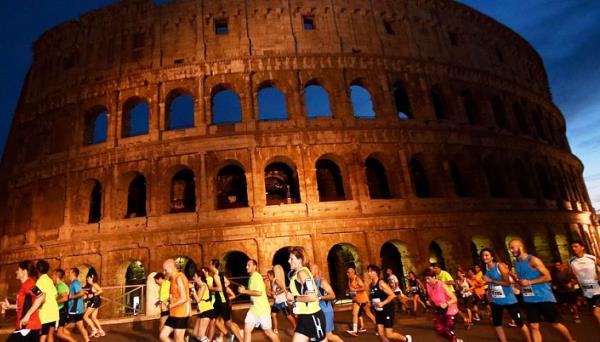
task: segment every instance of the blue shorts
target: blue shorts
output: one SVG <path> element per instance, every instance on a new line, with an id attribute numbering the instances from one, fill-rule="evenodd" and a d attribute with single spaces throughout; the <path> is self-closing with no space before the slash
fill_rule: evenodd
<path id="1" fill-rule="evenodd" d="M 326 330 L 326 333 L 332 332 L 335 330 L 334 319 L 334 315 L 333 311 L 326 311 L 322 310 L 325 318 L 326 327 L 325 332 Z"/>

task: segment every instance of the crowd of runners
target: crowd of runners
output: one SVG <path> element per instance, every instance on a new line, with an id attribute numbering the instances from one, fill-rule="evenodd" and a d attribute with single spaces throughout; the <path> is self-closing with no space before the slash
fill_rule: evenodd
<path id="1" fill-rule="evenodd" d="M 174 260 L 165 260 L 162 271 L 153 277 L 159 288 L 157 306 L 161 310 L 159 338 L 161 342 L 208 341 L 251 341 L 253 329 L 260 328 L 270 341 L 279 341 L 277 315 L 282 314 L 293 328 L 293 342 L 342 341 L 341 335 L 351 338 L 368 333 L 375 333 L 381 341 L 412 341 L 412 337 L 394 330 L 396 311 L 403 311 L 415 315 L 420 311 L 433 316 L 437 333 L 451 341 L 462 341 L 455 332 L 456 316 L 460 316 L 467 330 L 475 323 L 490 320 L 499 341 L 507 341 L 503 323 L 505 311 L 509 318 L 505 323 L 520 330 L 524 341 L 542 341 L 542 322 L 546 322 L 560 333 L 565 341 L 574 341 L 562 318 L 561 305 L 572 314 L 575 323 L 579 322 L 579 309 L 586 301 L 592 309 L 595 318 L 600 328 L 600 259 L 585 252 L 584 244 L 576 240 L 570 243 L 572 255 L 567 266 L 558 261 L 550 271 L 540 259 L 527 253 L 522 240 L 516 239 L 509 242 L 509 249 L 514 259 L 514 268 L 502 261 L 492 249 L 484 248 L 480 253 L 481 264 L 467 269 L 459 267 L 455 278 L 438 264 L 433 264 L 421 273 L 409 272 L 403 285 L 390 268 L 383 271 L 376 265 L 368 265 L 365 275 L 359 275 L 353 267 L 347 269 L 347 295 L 352 301 L 352 321 L 350 330 L 336 334 L 334 322 L 334 304 L 339 295 L 321 274 L 318 266 L 310 263 L 302 247 L 290 247 L 289 265 L 291 269 L 286 280 L 281 266 L 268 271 L 265 278 L 259 273 L 257 261 L 250 259 L 245 265 L 249 277 L 247 285 L 235 284 L 219 271 L 220 262 L 214 258 L 208 267 L 201 267 L 190 280 L 178 269 Z M 78 281 L 79 269 L 73 268 L 68 270 L 56 269 L 51 272 L 48 262 L 41 260 L 36 262 L 24 261 L 19 263 L 15 276 L 22 283 L 15 305 L 6 299 L 1 304 L 2 311 L 17 309 L 16 329 L 7 341 L 77 341 L 80 337 L 85 341 L 106 335 L 97 317 L 102 301 L 102 290 L 94 274 L 87 275 L 85 287 Z M 241 328 L 232 319 L 232 300 L 241 295 L 250 297 L 250 305 Z M 364 317 L 374 324 L 376 330 L 368 332 Z M 77 339 L 70 331 L 75 329 L 80 333 Z M 194 314 L 193 327 L 189 325 Z"/>

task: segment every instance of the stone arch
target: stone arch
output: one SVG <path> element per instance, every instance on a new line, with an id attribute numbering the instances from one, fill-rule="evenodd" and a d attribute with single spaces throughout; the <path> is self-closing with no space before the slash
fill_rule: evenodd
<path id="1" fill-rule="evenodd" d="M 432 193 L 428 175 L 426 170 L 422 162 L 422 155 L 419 154 L 412 156 L 409 162 L 409 166 L 410 172 L 415 194 L 419 198 L 427 198 L 432 197 Z"/>
<path id="2" fill-rule="evenodd" d="M 506 183 L 504 179 L 505 173 L 501 170 L 503 169 L 500 162 L 495 158 L 491 156 L 485 156 L 482 161 L 483 171 L 487 182 L 489 193 L 492 197 L 498 198 L 507 197 L 508 195 Z"/>
<path id="3" fill-rule="evenodd" d="M 470 247 L 473 264 L 474 265 L 478 264 L 481 265 L 481 261 L 479 255 L 479 254 L 483 248 L 489 248 L 493 249 L 493 244 L 491 240 L 487 237 L 480 235 L 476 235 L 472 237 L 470 243 Z"/>
<path id="4" fill-rule="evenodd" d="M 522 107 L 518 102 L 514 102 L 513 105 L 513 113 L 519 127 L 520 132 L 524 134 L 529 135 L 531 134 L 531 130 L 528 123 L 526 115 Z"/>
<path id="5" fill-rule="evenodd" d="M 88 219 L 88 223 L 97 223 L 101 221 L 102 215 L 102 186 L 100 182 L 94 179 L 94 184 L 90 194 L 89 204 Z"/>
<path id="6" fill-rule="evenodd" d="M 431 99 L 435 117 L 439 120 L 448 120 L 448 107 L 443 94 L 444 94 L 442 89 L 440 85 L 436 84 L 431 87 L 430 92 Z"/>
<path id="7" fill-rule="evenodd" d="M 170 91 L 166 97 L 165 106 L 165 126 L 167 130 L 174 130 L 194 127 L 194 104 L 195 100 L 191 91 L 181 88 L 177 88 Z"/>
<path id="8" fill-rule="evenodd" d="M 455 194 L 459 197 L 468 197 L 472 195 L 469 187 L 465 183 L 465 178 L 462 173 L 458 165 L 455 161 L 451 160 L 448 163 L 448 171 L 453 184 Z"/>
<path id="9" fill-rule="evenodd" d="M 536 197 L 535 191 L 535 187 L 532 183 L 532 177 L 531 173 L 527 171 L 528 169 L 522 160 L 516 159 L 513 163 L 513 173 L 516 180 L 519 192 L 522 197 L 531 199 Z"/>
<path id="10" fill-rule="evenodd" d="M 273 81 L 264 81 L 258 87 L 257 97 L 258 109 L 258 116 L 259 120 L 287 120 L 289 115 L 288 112 L 288 107 L 286 97 L 283 91 L 279 89 Z"/>
<path id="11" fill-rule="evenodd" d="M 316 162 L 316 170 L 317 186 L 320 202 L 345 200 L 349 199 L 350 192 L 348 188 L 348 183 L 344 178 L 344 168 L 339 165 L 340 158 L 333 155 L 323 155 Z"/>
<path id="12" fill-rule="evenodd" d="M 279 249 L 274 253 L 272 260 L 272 266 L 280 265 L 283 271 L 286 285 L 289 285 L 290 279 L 291 266 L 288 261 L 290 256 L 290 252 L 289 251 L 291 246 L 287 246 Z"/>
<path id="13" fill-rule="evenodd" d="M 212 89 L 211 94 L 211 112 L 212 124 L 229 124 L 242 122 L 242 109 L 240 95 L 227 84 L 219 84 Z"/>
<path id="14" fill-rule="evenodd" d="M 121 130 L 122 137 L 130 137 L 147 134 L 149 130 L 150 108 L 148 100 L 142 97 L 134 96 L 124 102 L 122 109 L 122 132 Z"/>
<path id="15" fill-rule="evenodd" d="M 491 97 L 490 102 L 495 121 L 496 124 L 499 128 L 506 129 L 508 128 L 508 124 L 506 112 L 503 100 L 501 98 L 498 94 Z"/>
<path id="16" fill-rule="evenodd" d="M 536 256 L 540 258 L 546 265 L 551 264 L 554 260 L 552 248 L 551 244 L 549 240 L 547 231 L 545 230 L 540 230 L 536 231 L 533 235 L 533 240 L 536 253 Z"/>
<path id="17" fill-rule="evenodd" d="M 103 207 L 103 194 L 105 192 L 100 181 L 96 178 L 88 178 L 80 185 L 75 194 L 76 201 L 73 202 L 73 207 L 71 213 L 73 223 L 83 224 L 88 223 L 98 223 L 102 219 Z"/>
<path id="18" fill-rule="evenodd" d="M 125 215 L 126 218 L 141 217 L 145 217 L 147 214 L 147 187 L 146 178 L 141 173 L 135 172 L 129 172 L 124 178 L 129 180 L 127 183 L 127 199 Z"/>
<path id="19" fill-rule="evenodd" d="M 452 243 L 444 239 L 436 238 L 430 242 L 428 249 L 429 251 L 429 263 L 438 263 L 443 267 L 441 268 L 449 271 L 456 267 L 458 263 L 455 257 L 455 249 Z"/>
<path id="20" fill-rule="evenodd" d="M 248 206 L 248 199 L 246 175 L 243 166 L 237 162 L 233 161 L 230 161 L 220 168 L 215 178 L 216 200 L 216 209 L 224 209 L 246 207 Z"/>
<path id="21" fill-rule="evenodd" d="M 135 314 L 138 312 L 143 312 L 144 308 L 143 287 L 146 283 L 146 272 L 145 267 L 140 260 L 129 260 L 125 262 L 118 268 L 117 279 L 122 279 L 122 283 L 124 286 L 124 298 L 123 296 L 125 314 Z"/>
<path id="22" fill-rule="evenodd" d="M 459 101 L 461 105 L 468 122 L 471 125 L 476 125 L 481 124 L 481 120 L 479 116 L 479 110 L 476 102 L 470 90 L 465 90 L 460 93 L 459 97 Z"/>
<path id="23" fill-rule="evenodd" d="M 77 278 L 83 287 L 87 287 L 87 277 L 91 275 L 95 275 L 98 280 L 100 275 L 97 271 L 94 266 L 90 264 L 84 263 L 76 267 L 79 271 L 79 275 Z M 65 272 L 69 272 L 68 268 Z"/>
<path id="24" fill-rule="evenodd" d="M 406 120 L 413 119 L 414 117 L 409 97 L 403 82 L 395 82 L 392 87 L 395 106 L 397 116 L 401 120 Z"/>
<path id="25" fill-rule="evenodd" d="M 569 260 L 570 256 L 569 243 L 567 236 L 564 234 L 557 234 L 553 237 L 555 238 L 555 242 L 557 249 L 558 255 L 563 262 L 564 263 L 565 263 Z"/>
<path id="26" fill-rule="evenodd" d="M 248 275 L 246 269 L 246 264 L 250 257 L 243 252 L 235 250 L 237 251 L 229 251 L 222 257 L 221 262 L 222 268 L 230 280 L 235 284 L 247 285 Z"/>
<path id="27" fill-rule="evenodd" d="M 267 205 L 272 205 L 296 203 L 300 203 L 301 201 L 299 184 L 297 166 L 289 158 L 283 157 L 275 157 L 267 164 L 264 170 L 265 185 L 266 201 Z"/>
<path id="28" fill-rule="evenodd" d="M 351 82 L 349 90 L 352 106 L 354 117 L 364 119 L 372 119 L 376 118 L 376 114 L 374 108 L 374 104 L 371 92 L 366 88 L 362 79 L 358 79 Z"/>
<path id="29" fill-rule="evenodd" d="M 347 291 L 347 279 L 346 272 L 348 268 L 355 268 L 356 272 L 359 277 L 362 275 L 362 268 L 361 259 L 357 247 L 348 243 L 340 243 L 331 247 L 328 253 L 327 259 L 329 272 L 329 277 L 333 290 L 339 296 Z"/>
<path id="30" fill-rule="evenodd" d="M 174 262 L 175 260 L 175 265 L 179 272 L 183 272 L 186 276 L 188 279 L 192 279 L 194 274 L 198 268 L 196 262 L 191 258 L 187 256 L 183 255 L 178 255 L 173 258 Z"/>
<path id="31" fill-rule="evenodd" d="M 170 213 L 188 212 L 194 212 L 196 209 L 196 195 L 195 174 L 189 167 L 180 166 L 176 172 L 172 176 L 170 185 L 169 210 Z"/>
<path id="32" fill-rule="evenodd" d="M 380 249 L 381 267 L 384 273 L 387 268 L 391 268 L 394 274 L 398 277 L 401 287 L 405 288 L 405 278 L 408 274 L 408 272 L 415 270 L 417 264 L 415 259 L 409 251 L 407 244 L 398 240 L 390 240 L 383 244 Z"/>
<path id="33" fill-rule="evenodd" d="M 92 145 L 105 142 L 107 138 L 108 126 L 108 110 L 106 106 L 102 105 L 96 105 L 85 112 L 84 119 L 84 126 L 83 139 L 84 145 Z"/>
<path id="34" fill-rule="evenodd" d="M 380 160 L 380 157 L 376 154 L 372 154 L 366 158 L 364 162 L 366 181 L 370 199 L 388 199 L 392 198 L 392 193 L 390 189 L 386 168 Z"/>
<path id="35" fill-rule="evenodd" d="M 333 115 L 330 102 L 329 93 L 326 88 L 321 85 L 321 83 L 316 80 L 311 80 L 305 85 L 304 90 L 304 99 L 306 108 L 306 112 L 307 118 L 332 117 Z"/>

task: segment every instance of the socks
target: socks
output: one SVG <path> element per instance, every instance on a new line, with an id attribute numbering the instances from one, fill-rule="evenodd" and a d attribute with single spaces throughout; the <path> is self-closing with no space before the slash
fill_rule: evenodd
<path id="1" fill-rule="evenodd" d="M 356 332 L 358 331 L 358 324 L 353 324 L 353 331 Z"/>

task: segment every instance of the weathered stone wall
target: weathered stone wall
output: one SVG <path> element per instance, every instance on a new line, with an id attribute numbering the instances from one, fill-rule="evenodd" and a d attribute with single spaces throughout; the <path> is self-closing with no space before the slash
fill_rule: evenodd
<path id="1" fill-rule="evenodd" d="M 12 287 L 14 266 L 18 260 L 45 257 L 64 268 L 85 265 L 96 267 L 105 285 L 123 285 L 127 264 L 139 259 L 149 273 L 160 269 L 163 259 L 184 254 L 200 265 L 236 250 L 258 260 L 262 272 L 269 268 L 276 252 L 284 246 L 303 245 L 327 275 L 327 254 L 336 243 L 355 246 L 362 264 L 379 261 L 382 246 L 390 241 L 403 248 L 403 263 L 418 271 L 429 262 L 429 242 L 437 241 L 450 268 L 471 262 L 470 245 L 473 240 L 504 251 L 507 237 L 521 236 L 535 253 L 534 240 L 547 242 L 541 252 L 557 258 L 565 253 L 557 237 L 582 238 L 594 252 L 600 252 L 596 219 L 582 178 L 583 164 L 570 152 L 566 139 L 564 118 L 552 101 L 542 61 L 529 44 L 510 30 L 475 11 L 451 1 L 292 0 L 288 1 L 180 0 L 157 6 L 149 0 L 129 0 L 94 11 L 46 32 L 34 45 L 34 60 L 21 97 L 0 170 L 0 227 L 2 234 L 0 258 L 0 294 Z M 266 206 L 264 169 L 272 161 L 283 161 L 297 171 L 301 203 Z M 247 180 L 248 208 L 216 210 L 216 175 L 223 166 L 233 163 L 242 167 Z M 319 202 L 315 164 L 324 155 L 339 164 L 348 201 Z M 195 172 L 196 211 L 170 214 L 171 178 L 183 167 Z M 194 96 L 194 128 L 167 130 L 166 117 L 168 94 L 181 88 Z M 214 91 L 225 85 L 241 97 L 242 122 L 229 125 L 213 125 L 211 102 Z M 265 81 L 279 88 L 286 95 L 288 121 L 259 121 L 257 92 Z M 149 134 L 122 138 L 123 105 L 134 96 L 146 99 L 150 105 Z M 84 144 L 84 113 L 98 104 L 106 107 L 109 113 L 107 141 L 96 145 Z M 374 155 L 385 167 L 392 199 L 370 199 L 364 161 Z M 137 173 L 147 177 L 147 217 L 125 218 L 128 184 Z M 317 83 L 327 89 L 333 114 L 331 118 L 307 119 L 304 86 Z M 372 120 L 354 118 L 348 87 L 357 82 L 370 91 L 377 118 Z M 414 155 L 426 168 L 433 198 L 417 198 L 409 164 Z M 392 86 L 401 81 L 409 97 L 414 119 L 400 121 L 395 108 Z M 498 168 L 507 193 L 502 199 L 491 195 L 484 165 L 489 161 Z M 88 224 L 90 193 L 95 181 L 102 185 L 102 217 L 99 223 Z M 447 119 L 437 120 L 430 92 L 435 85 L 442 91 Z M 472 93 L 479 122 L 472 125 L 459 95 L 466 90 Z M 499 95 L 506 109 L 506 127 L 498 126 L 489 98 Z M 470 196 L 459 197 L 451 173 L 451 161 L 461 172 Z M 553 197 L 544 196 L 536 165 L 547 171 L 552 183 Z M 227 20 L 228 35 L 215 35 L 214 22 Z M 315 30 L 303 29 L 303 16 L 314 19 Z M 529 186 L 533 196 L 522 193 Z"/>

